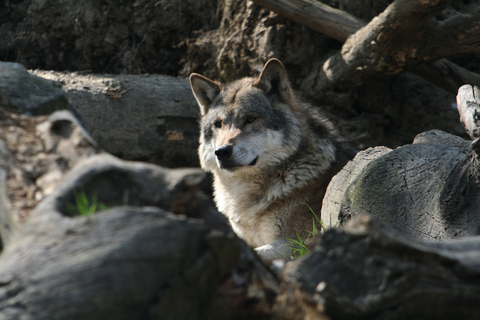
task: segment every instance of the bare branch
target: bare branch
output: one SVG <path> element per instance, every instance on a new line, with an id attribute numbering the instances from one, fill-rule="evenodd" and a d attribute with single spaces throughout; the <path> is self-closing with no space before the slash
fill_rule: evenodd
<path id="1" fill-rule="evenodd" d="M 423 64 L 416 67 L 410 71 L 418 75 L 440 87 L 452 93 L 457 93 L 458 88 L 463 85 L 468 83 L 469 84 L 480 86 L 480 75 L 470 71 L 455 64 L 446 59 L 441 59 L 430 64 Z"/>
<path id="2" fill-rule="evenodd" d="M 331 82 L 336 75 L 349 78 L 359 71 L 384 72 L 388 74 L 397 74 L 407 69 L 446 90 L 455 93 L 462 84 L 469 83 L 480 86 L 480 75 L 471 72 L 445 59 L 439 59 L 454 54 L 478 51 L 480 32 L 478 32 L 480 21 L 478 12 L 453 17 L 440 24 L 432 23 L 427 29 L 429 33 L 419 33 L 423 43 L 429 43 L 421 48 L 416 48 L 414 35 L 421 31 L 435 14 L 443 10 L 452 1 L 443 1 L 437 5 L 434 1 L 417 2 L 396 1 L 379 17 L 370 23 L 368 27 L 342 48 L 344 53 L 330 59 L 319 72 L 327 76 L 315 79 L 316 90 L 320 89 Z M 313 30 L 320 32 L 340 41 L 344 41 L 365 26 L 365 22 L 345 12 L 311 0 L 253 0 L 258 4 L 276 12 L 281 15 Z M 457 37 L 453 39 L 448 31 L 452 29 L 459 30 Z M 432 61 L 439 60 L 431 64 L 426 64 L 422 61 Z M 357 64 L 349 66 L 353 59 Z M 359 53 L 365 58 L 360 60 Z M 446 40 L 438 41 L 439 37 Z M 369 32 L 373 32 L 369 39 Z"/>
<path id="3" fill-rule="evenodd" d="M 252 0 L 256 3 L 278 13 L 288 19 L 296 22 L 311 29 L 343 42 L 352 34 L 353 34 L 366 24 L 365 22 L 345 12 L 313 0 Z"/>
<path id="4" fill-rule="evenodd" d="M 425 27 L 436 14 L 440 12 L 451 3 L 451 0 L 431 1 L 419 1 L 397 0 L 390 5 L 385 11 L 375 18 L 366 26 L 347 39 L 341 51 L 332 57 L 324 64 L 323 71 L 319 74 L 318 85 L 334 84 L 350 79 L 360 82 L 363 75 L 367 74 L 378 73 L 389 75 L 395 75 L 405 71 L 407 67 L 419 65 L 418 49 L 416 45 L 422 39 L 427 36 L 424 31 Z M 323 89 L 323 87 L 316 88 L 316 90 Z"/>
<path id="5" fill-rule="evenodd" d="M 463 54 L 476 53 L 480 52 L 480 8 L 476 5 L 471 12 L 459 14 L 450 18 L 435 28 L 435 37 L 433 37 L 427 42 L 423 48 L 427 52 L 421 54 L 425 56 L 431 56 L 433 60 L 440 58 Z"/>

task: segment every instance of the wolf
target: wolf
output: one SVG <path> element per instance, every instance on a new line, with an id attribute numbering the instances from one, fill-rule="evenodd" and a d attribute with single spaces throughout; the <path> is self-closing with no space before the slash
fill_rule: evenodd
<path id="1" fill-rule="evenodd" d="M 291 248 L 287 245 L 287 239 L 295 239 L 299 236 L 304 237 L 312 230 L 313 211 L 319 214 L 327 185 L 331 179 L 356 153 L 347 140 L 340 136 L 332 124 L 315 108 L 301 101 L 291 87 L 284 65 L 278 59 L 271 59 L 265 65 L 258 78 L 247 77 L 225 85 L 194 73 L 190 75 L 190 84 L 201 112 L 199 147 L 198 151 L 201 167 L 213 174 L 214 200 L 219 211 L 227 217 L 235 233 L 250 245 L 257 248 L 257 252 L 269 259 L 290 254 Z"/>

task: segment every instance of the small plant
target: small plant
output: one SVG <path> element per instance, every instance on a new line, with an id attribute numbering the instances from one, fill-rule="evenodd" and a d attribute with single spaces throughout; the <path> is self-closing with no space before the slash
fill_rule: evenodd
<path id="1" fill-rule="evenodd" d="M 73 216 L 85 216 L 90 217 L 96 212 L 108 209 L 106 205 L 99 203 L 96 195 L 94 195 L 89 199 L 84 190 L 74 192 L 74 196 L 75 204 L 67 203 L 66 208 L 67 212 Z"/>
<path id="2" fill-rule="evenodd" d="M 304 203 L 310 210 L 314 217 L 312 220 L 312 230 L 308 232 L 308 236 L 305 238 L 300 237 L 297 232 L 297 239 L 286 239 L 292 246 L 292 254 L 291 258 L 296 259 L 310 253 L 310 249 L 309 249 L 308 245 L 318 234 L 322 232 L 322 230 L 326 230 L 324 223 L 321 220 L 315 213 L 311 207 L 306 203 Z M 340 224 L 338 223 L 333 226 L 330 225 L 329 228 L 335 228 Z M 321 228 L 317 230 L 317 225 L 316 220 Z"/>

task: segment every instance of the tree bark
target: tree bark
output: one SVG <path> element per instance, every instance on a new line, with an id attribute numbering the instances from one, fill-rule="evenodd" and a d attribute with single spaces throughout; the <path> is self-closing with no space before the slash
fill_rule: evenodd
<path id="1" fill-rule="evenodd" d="M 335 87 L 337 83 L 363 73 L 376 73 L 395 74 L 408 70 L 421 76 L 447 90 L 456 93 L 458 88 L 465 83 L 480 84 L 480 75 L 466 70 L 443 58 L 454 55 L 479 52 L 480 8 L 466 15 L 460 14 L 451 18 L 444 22 L 429 22 L 434 15 L 442 11 L 452 1 L 445 1 L 440 3 L 396 1 L 377 18 L 367 24 L 363 21 L 347 13 L 318 2 L 291 0 L 287 1 L 269 0 L 255 0 L 255 2 L 283 16 L 311 29 L 322 33 L 342 42 L 346 42 L 341 52 L 329 59 L 315 77 L 315 90 L 322 90 L 324 86 Z M 353 35 L 363 28 L 364 29 L 347 42 L 348 37 Z M 439 63 L 427 63 L 439 60 Z"/>
<path id="2" fill-rule="evenodd" d="M 431 239 L 446 239 L 467 236 L 478 235 L 480 231 L 480 218 L 477 211 L 480 206 L 479 192 L 480 194 L 478 160 L 470 142 L 437 130 L 433 130 L 417 136 L 412 144 L 393 150 L 378 147 L 361 152 L 334 177 L 328 187 L 323 203 L 321 215 L 325 225 L 345 224 L 352 217 L 361 214 L 369 214 L 387 223 L 398 231 L 413 237 Z"/>
<path id="3" fill-rule="evenodd" d="M 11 234 L 0 256 L 0 319 L 237 319 L 241 313 L 249 320 L 270 313 L 272 299 L 278 291 L 278 282 L 248 246 L 234 235 L 225 219 L 198 190 L 204 173 L 198 169 L 168 169 L 149 164 L 123 161 L 104 154 L 91 157 L 81 162 L 67 174 L 55 191 L 37 206 L 27 221 Z M 109 207 L 88 217 L 73 214 L 71 207 L 77 203 L 75 195 L 83 191 L 89 203 L 97 202 Z"/>
<path id="4" fill-rule="evenodd" d="M 336 9 L 317 1 L 307 0 L 254 0 L 254 2 L 276 12 L 284 17 L 311 29 L 326 35 L 342 42 L 346 41 L 348 37 L 356 32 L 365 25 L 365 22 L 343 11 Z"/>
<path id="5" fill-rule="evenodd" d="M 35 74 L 48 79 L 60 82 L 73 108 L 77 110 L 86 127 L 101 149 L 124 159 L 146 161 L 169 167 L 199 167 L 197 151 L 199 130 L 198 121 L 200 115 L 198 107 L 191 90 L 187 79 L 156 75 L 84 75 L 77 73 L 41 71 L 37 70 Z"/>
<path id="6" fill-rule="evenodd" d="M 465 239 L 436 242 L 413 240 L 391 229 L 372 217 L 363 215 L 353 220 L 344 228 L 327 231 L 321 238 L 310 256 L 295 262 L 291 262 L 284 275 L 290 286 L 285 287 L 281 297 L 294 289 L 300 289 L 309 296 L 304 300 L 311 310 L 322 310 L 333 319 L 374 319 L 378 320 L 409 319 L 473 319 L 480 317 L 480 307 L 477 302 L 480 297 L 479 265 L 480 257 L 480 241 L 478 237 Z"/>

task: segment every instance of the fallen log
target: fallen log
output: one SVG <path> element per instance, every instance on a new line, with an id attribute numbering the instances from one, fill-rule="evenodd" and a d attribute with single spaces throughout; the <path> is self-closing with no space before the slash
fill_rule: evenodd
<path id="1" fill-rule="evenodd" d="M 97 75 L 63 72 L 44 71 L 36 70 L 34 74 L 61 84 L 72 107 L 76 110 L 84 125 L 102 150 L 127 160 L 146 161 L 169 167 L 199 167 L 197 151 L 199 131 L 198 121 L 199 117 L 199 111 L 187 79 L 156 75 Z"/>
<path id="2" fill-rule="evenodd" d="M 334 225 L 338 222 L 343 226 L 351 217 L 361 214 L 370 214 L 379 219 L 386 222 L 400 232 L 419 238 L 441 239 L 477 235 L 480 231 L 480 215 L 478 211 L 480 204 L 478 178 L 480 174 L 477 164 L 477 155 L 473 150 L 470 142 L 437 130 L 434 130 L 417 136 L 412 144 L 393 150 L 378 147 L 361 152 L 338 174 L 332 180 L 325 195 L 321 215 L 325 225 Z"/>
<path id="3" fill-rule="evenodd" d="M 311 255 L 303 259 L 289 263 L 283 276 L 287 282 L 279 298 L 281 300 L 292 291 L 301 291 L 303 295 L 297 295 L 304 301 L 297 301 L 298 305 L 304 304 L 309 308 L 299 308 L 298 319 L 302 319 L 301 313 L 308 314 L 313 318 L 325 314 L 333 319 L 374 319 L 378 320 L 407 319 L 477 319 L 480 315 L 480 307 L 477 302 L 480 297 L 480 237 L 446 241 L 420 241 L 409 238 L 371 217 L 363 215 L 354 219 L 341 229 L 333 229 L 325 233 L 318 242 Z M 287 307 L 277 304 L 278 312 Z"/>
<path id="4" fill-rule="evenodd" d="M 468 141 L 438 130 L 433 130 L 418 135 L 411 145 L 407 145 L 394 150 L 378 147 L 361 152 L 332 179 L 325 195 L 321 215 L 325 225 L 345 224 L 351 217 L 361 214 L 369 214 L 387 223 L 402 233 L 421 238 L 445 239 L 476 235 L 480 234 L 480 171 L 478 164 L 478 140 Z M 457 98 L 461 121 L 472 138 L 476 138 L 478 133 L 476 114 L 479 112 L 477 101 L 478 88 L 463 86 L 459 91 Z"/>
<path id="5" fill-rule="evenodd" d="M 84 160 L 68 173 L 54 192 L 37 206 L 27 221 L 11 233 L 0 255 L 0 318 L 5 319 L 235 319 L 241 314 L 250 320 L 257 314 L 269 314 L 272 300 L 278 290 L 277 280 L 258 259 L 251 249 L 233 234 L 225 219 L 197 189 L 204 175 L 200 169 L 167 169 L 150 164 L 123 161 L 103 153 Z M 81 215 L 78 194 L 83 194 L 82 206 L 94 205 L 102 209 L 90 216 Z"/>
<path id="6" fill-rule="evenodd" d="M 383 13 L 377 18 L 367 23 L 348 13 L 316 1 L 278 0 L 254 0 L 254 2 L 306 27 L 345 43 L 341 52 L 327 60 L 318 71 L 318 75 L 308 75 L 316 81 L 315 90 L 323 90 L 325 86 L 330 87 L 354 74 L 384 71 L 389 74 L 402 72 L 408 63 L 407 69 L 446 90 L 454 92 L 465 83 L 480 85 L 480 75 L 460 67 L 445 58 L 459 53 L 478 52 L 478 22 L 479 10 L 465 14 L 459 14 L 439 24 L 427 23 L 434 13 L 439 11 L 452 1 L 430 3 L 426 1 L 421 3 L 409 3 L 405 1 L 396 1 Z M 414 39 L 419 36 L 436 39 L 434 41 L 422 40 L 422 47 L 416 47 Z M 432 63 L 417 63 L 423 60 Z M 435 37 L 427 36 L 435 33 Z M 414 28 L 424 29 L 419 31 Z M 346 40 L 354 35 L 351 40 Z"/>

